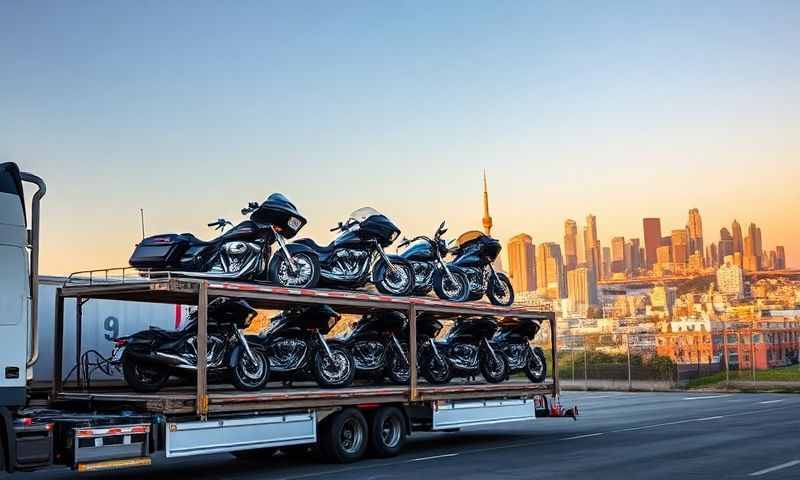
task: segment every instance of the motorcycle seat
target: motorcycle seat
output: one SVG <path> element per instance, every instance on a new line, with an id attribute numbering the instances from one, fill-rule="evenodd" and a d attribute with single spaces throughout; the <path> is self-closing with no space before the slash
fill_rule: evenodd
<path id="1" fill-rule="evenodd" d="M 191 233 L 183 233 L 180 235 L 187 240 L 191 246 L 206 246 L 211 245 L 215 243 L 217 239 L 210 241 L 204 241 L 198 238 Z"/>
<path id="2" fill-rule="evenodd" d="M 301 244 L 306 246 L 310 248 L 316 252 L 322 254 L 328 254 L 332 253 L 336 248 L 331 244 L 327 246 L 322 246 L 318 244 L 312 239 L 308 238 L 304 238 L 295 241 L 295 243 Z"/>

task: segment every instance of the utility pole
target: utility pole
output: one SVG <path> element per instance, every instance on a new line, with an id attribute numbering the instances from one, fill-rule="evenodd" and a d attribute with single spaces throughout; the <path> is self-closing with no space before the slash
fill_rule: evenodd
<path id="1" fill-rule="evenodd" d="M 726 384 L 726 388 L 729 388 L 729 367 L 728 356 L 727 333 L 727 329 L 726 324 L 723 320 L 723 340 L 724 356 L 725 370 Z"/>
<path id="2" fill-rule="evenodd" d="M 626 347 L 627 355 L 627 365 L 628 387 L 628 391 L 632 391 L 632 386 L 631 363 L 631 352 L 630 333 L 626 333 L 626 341 L 627 349 Z"/>
<path id="3" fill-rule="evenodd" d="M 140 212 L 141 226 L 142 239 L 146 238 L 145 237 L 145 232 L 144 219 L 143 208 L 140 208 Z"/>
<path id="4" fill-rule="evenodd" d="M 751 323 L 750 334 L 750 343 L 751 351 L 750 355 L 752 375 L 752 379 L 754 384 L 756 383 L 756 376 L 755 355 L 754 336 L 753 327 Z"/>

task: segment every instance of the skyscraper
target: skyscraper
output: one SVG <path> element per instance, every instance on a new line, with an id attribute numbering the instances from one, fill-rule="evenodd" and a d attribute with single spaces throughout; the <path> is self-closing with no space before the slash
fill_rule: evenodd
<path id="1" fill-rule="evenodd" d="M 716 274 L 717 280 L 717 288 L 720 293 L 741 297 L 744 291 L 744 282 L 742 268 L 732 263 L 732 257 L 729 256 L 725 261 L 724 265 L 720 267 Z"/>
<path id="2" fill-rule="evenodd" d="M 629 248 L 626 250 L 626 243 L 624 237 L 618 236 L 611 239 L 611 273 L 621 273 L 626 272 L 629 268 Z"/>
<path id="3" fill-rule="evenodd" d="M 486 174 L 484 170 L 483 175 L 483 182 L 484 186 L 483 195 L 483 204 L 484 212 L 482 222 L 484 228 L 484 232 L 487 236 L 491 236 L 491 229 L 493 225 L 492 219 L 489 213 L 489 204 L 487 183 Z"/>
<path id="4" fill-rule="evenodd" d="M 632 238 L 629 240 L 630 246 L 630 270 L 634 272 L 639 269 L 643 267 L 643 260 L 641 252 L 640 239 L 638 238 Z"/>
<path id="5" fill-rule="evenodd" d="M 717 245 L 712 242 L 706 247 L 707 252 L 706 253 L 706 258 L 709 266 L 714 267 L 718 267 L 720 264 L 718 250 Z"/>
<path id="6" fill-rule="evenodd" d="M 786 263 L 785 246 L 776 246 L 776 258 L 775 269 L 782 270 L 786 269 Z"/>
<path id="7" fill-rule="evenodd" d="M 595 215 L 589 214 L 586 218 L 586 225 L 584 228 L 584 239 L 585 255 L 587 266 L 595 270 L 595 278 L 600 281 L 603 277 L 602 253 L 600 244 L 597 233 L 597 224 Z"/>
<path id="8" fill-rule="evenodd" d="M 745 271 L 758 271 L 761 267 L 762 248 L 761 237 L 761 230 L 757 227 L 755 223 L 750 223 L 748 230 L 748 235 L 745 237 L 744 244 L 743 266 Z"/>
<path id="9" fill-rule="evenodd" d="M 515 292 L 533 291 L 537 289 L 536 280 L 536 269 L 535 248 L 529 235 L 522 233 L 511 238 L 507 245 L 509 265 L 509 275 Z"/>
<path id="10" fill-rule="evenodd" d="M 645 267 L 648 269 L 652 269 L 653 265 L 657 262 L 656 249 L 661 245 L 661 226 L 659 218 L 644 218 L 643 221 L 644 245 L 645 253 Z"/>
<path id="11" fill-rule="evenodd" d="M 687 222 L 689 255 L 699 252 L 702 256 L 704 253 L 702 221 L 698 208 L 689 209 L 688 224 Z"/>
<path id="12" fill-rule="evenodd" d="M 570 312 L 585 314 L 589 307 L 598 304 L 597 283 L 592 270 L 585 267 L 577 267 L 567 273 L 568 307 Z"/>
<path id="13" fill-rule="evenodd" d="M 718 247 L 718 254 L 719 264 L 723 263 L 725 257 L 733 253 L 733 238 L 727 228 L 723 227 L 720 231 L 720 239 Z"/>
<path id="14" fill-rule="evenodd" d="M 672 259 L 673 263 L 687 264 L 690 252 L 690 243 L 688 231 L 683 229 L 672 230 L 671 237 Z"/>
<path id="15" fill-rule="evenodd" d="M 577 225 L 575 221 L 571 219 L 566 219 L 564 226 L 565 231 L 564 236 L 565 264 L 567 271 L 576 268 L 578 260 L 577 253 Z"/>
<path id="16" fill-rule="evenodd" d="M 732 221 L 732 232 L 731 230 L 732 238 L 732 252 L 736 252 L 743 253 L 744 249 L 743 239 L 741 227 L 737 220 Z"/>
<path id="17" fill-rule="evenodd" d="M 536 274 L 537 290 L 539 294 L 550 299 L 559 299 L 564 297 L 565 283 L 566 285 L 563 264 L 563 259 L 560 247 L 557 243 L 551 242 L 541 243 L 537 248 L 536 259 Z"/>
<path id="18" fill-rule="evenodd" d="M 603 278 L 606 279 L 611 277 L 611 266 L 612 260 L 611 251 L 610 247 L 602 247 L 602 256 L 603 274 Z"/>

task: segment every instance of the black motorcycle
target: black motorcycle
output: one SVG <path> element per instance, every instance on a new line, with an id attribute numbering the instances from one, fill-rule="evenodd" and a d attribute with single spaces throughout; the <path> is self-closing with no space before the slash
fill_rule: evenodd
<path id="1" fill-rule="evenodd" d="M 296 381 L 312 378 L 322 387 L 345 387 L 352 383 L 355 372 L 355 366 L 353 358 L 346 347 L 338 340 L 324 337 L 340 319 L 340 315 L 327 305 L 302 307 L 286 310 L 272 319 L 267 329 L 251 339 L 262 346 L 269 360 L 273 378 L 281 380 L 286 384 Z"/>
<path id="2" fill-rule="evenodd" d="M 476 231 L 468 231 L 460 236 L 452 250 L 455 256 L 450 264 L 461 268 L 466 273 L 470 283 L 470 293 L 468 299 L 472 301 L 482 298 L 485 294 L 493 305 L 508 306 L 513 305 L 514 297 L 514 291 L 510 280 L 504 273 L 495 271 L 492 264 L 498 256 L 502 248 L 499 241 Z"/>
<path id="3" fill-rule="evenodd" d="M 185 328 L 178 331 L 169 331 L 154 327 L 129 336 L 115 339 L 115 357 L 118 350 L 123 348 L 121 360 L 123 375 L 129 386 L 138 392 L 153 393 L 161 389 L 172 375 L 183 376 L 197 374 L 197 311 L 191 313 Z M 251 391 L 260 389 L 267 383 L 270 371 L 267 358 L 260 346 L 247 341 L 241 330 L 247 328 L 257 313 L 246 301 L 218 298 L 208 304 L 207 345 L 207 369 L 209 376 L 230 376 L 234 386 L 240 390 Z"/>
<path id="4" fill-rule="evenodd" d="M 426 343 L 419 343 L 420 357 L 420 369 L 423 376 L 430 384 L 447 384 L 454 376 L 465 377 L 474 377 L 480 372 L 488 383 L 499 383 L 506 379 L 508 374 L 508 363 L 502 352 L 496 351 L 490 340 L 498 328 L 497 322 L 491 317 L 459 317 L 442 341 L 434 340 L 443 326 L 435 315 L 421 314 L 417 319 L 418 343 L 422 338 Z"/>
<path id="5" fill-rule="evenodd" d="M 407 356 L 408 347 L 407 340 L 407 317 L 402 313 L 397 311 L 379 310 L 365 315 L 354 325 L 350 332 L 338 339 L 347 347 L 354 359 L 356 370 L 358 376 L 379 380 L 386 376 L 394 383 L 399 384 L 409 383 L 409 362 Z"/>
<path id="6" fill-rule="evenodd" d="M 320 273 L 319 260 L 314 251 L 301 244 L 287 244 L 286 240 L 294 237 L 307 221 L 286 197 L 275 192 L 262 203 L 252 202 L 240 212 L 244 215 L 250 214 L 249 220 L 242 222 L 234 227 L 230 221 L 220 219 L 207 225 L 221 231 L 230 225 L 231 229 L 210 241 L 200 240 L 191 233 L 158 235 L 145 238 L 136 247 L 129 261 L 130 265 L 149 272 L 151 276 L 166 273 L 178 276 L 218 279 L 268 281 L 287 287 L 312 288 L 318 283 Z M 271 256 L 271 245 L 277 242 L 279 250 Z"/>
<path id="7" fill-rule="evenodd" d="M 385 216 L 370 207 L 366 207 L 353 212 L 344 224 L 340 222 L 332 231 L 342 231 L 340 235 L 327 246 L 320 246 L 311 239 L 301 239 L 292 243 L 310 249 L 317 254 L 320 262 L 320 284 L 336 287 L 361 288 L 371 280 L 381 293 L 399 296 L 409 295 L 414 287 L 413 270 L 408 261 L 396 255 L 387 255 L 384 250 L 400 235 L 400 230 Z"/>
<path id="8" fill-rule="evenodd" d="M 411 263 L 414 271 L 415 283 L 413 295 L 426 295 L 433 289 L 438 297 L 442 299 L 460 302 L 467 300 L 470 294 L 469 281 L 466 274 L 458 266 L 446 264 L 443 258 L 449 253 L 448 247 L 445 241 L 440 238 L 446 233 L 445 222 L 442 222 L 433 237 L 419 236 L 412 239 L 404 239 L 397 247 L 409 246 L 400 255 Z"/>
<path id="9" fill-rule="evenodd" d="M 540 383 L 545 380 L 547 372 L 546 362 L 543 350 L 539 347 L 533 347 L 529 342 L 533 339 L 540 329 L 540 323 L 531 319 L 508 318 L 501 321 L 500 326 L 493 338 L 493 345 L 496 351 L 502 352 L 506 357 L 510 374 L 523 371 L 530 380 L 535 383 Z"/>

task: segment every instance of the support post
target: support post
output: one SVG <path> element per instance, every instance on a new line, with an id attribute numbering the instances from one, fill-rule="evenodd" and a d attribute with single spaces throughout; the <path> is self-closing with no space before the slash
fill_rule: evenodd
<path id="1" fill-rule="evenodd" d="M 588 372 L 587 349 L 586 338 L 584 335 L 583 339 L 583 343 L 584 365 L 584 391 L 588 391 Z"/>
<path id="2" fill-rule="evenodd" d="M 726 384 L 726 388 L 729 388 L 729 361 L 728 356 L 727 333 L 727 328 L 725 322 L 723 322 L 723 338 L 724 360 L 725 372 Z"/>
<path id="3" fill-rule="evenodd" d="M 53 354 L 53 368 L 52 389 L 50 401 L 53 402 L 57 400 L 57 396 L 61 391 L 63 386 L 62 382 L 63 378 L 63 343 L 64 321 L 64 298 L 61 288 L 57 288 L 56 293 L 55 306 L 54 329 L 53 339 L 54 343 Z"/>
<path id="4" fill-rule="evenodd" d="M 571 360 L 572 368 L 571 366 L 572 372 L 572 384 L 574 388 L 575 382 L 575 368 L 574 361 L 575 363 L 574 348 L 574 341 L 572 342 L 573 344 L 571 350 L 570 348 L 571 356 Z"/>
<path id="5" fill-rule="evenodd" d="M 411 304 L 408 309 L 409 335 L 408 343 L 409 341 L 409 384 L 410 388 L 409 397 L 410 402 L 418 400 L 417 383 L 417 348 L 418 350 L 417 338 L 416 306 Z"/>
<path id="6" fill-rule="evenodd" d="M 750 344 L 751 350 L 750 355 L 750 359 L 752 375 L 752 379 L 754 384 L 756 383 L 756 375 L 755 358 L 754 335 L 752 326 L 751 324 L 750 333 Z"/>
<path id="7" fill-rule="evenodd" d="M 197 320 L 198 324 L 197 335 L 197 386 L 196 399 L 197 413 L 202 422 L 207 420 L 208 408 L 207 379 L 207 342 L 208 310 L 208 282 L 204 280 L 199 283 L 197 309 Z"/>
<path id="8" fill-rule="evenodd" d="M 83 305 L 84 301 L 82 297 L 76 297 L 76 313 L 75 336 L 75 359 L 76 383 L 78 388 L 82 391 L 81 364 L 82 342 L 82 321 Z"/>
<path id="9" fill-rule="evenodd" d="M 627 373 L 628 387 L 628 391 L 632 391 L 632 381 L 631 362 L 630 339 L 630 334 L 626 332 L 626 342 L 627 364 Z"/>
<path id="10" fill-rule="evenodd" d="M 558 362 L 557 335 L 556 328 L 555 313 L 551 313 L 548 319 L 550 324 L 551 340 L 553 380 L 553 391 L 554 397 L 560 396 L 559 367 Z"/>

